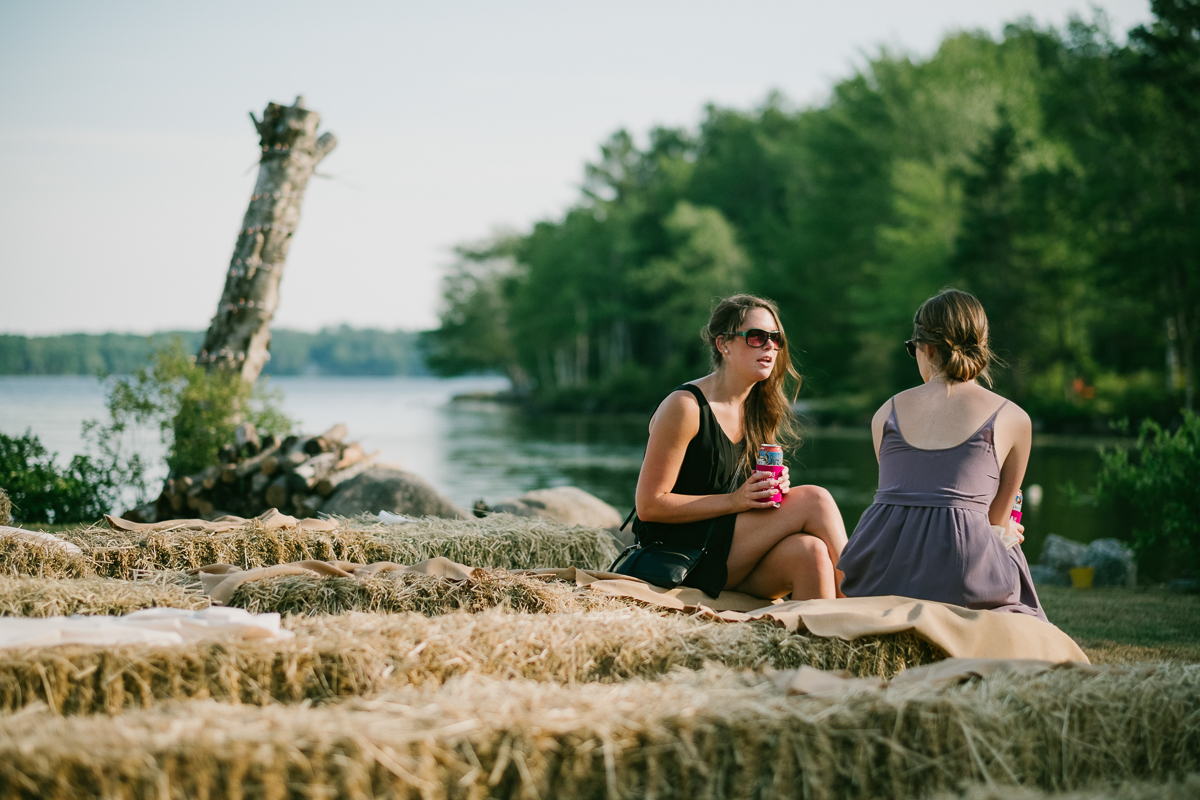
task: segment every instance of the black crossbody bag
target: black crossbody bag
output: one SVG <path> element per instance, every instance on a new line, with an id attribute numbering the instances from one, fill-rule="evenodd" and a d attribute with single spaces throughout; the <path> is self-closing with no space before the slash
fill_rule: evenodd
<path id="1" fill-rule="evenodd" d="M 713 526 L 711 524 L 703 546 L 699 548 L 669 546 L 661 542 L 653 542 L 644 546 L 640 541 L 626 548 L 610 566 L 609 572 L 630 576 L 667 589 L 673 589 L 679 586 L 707 552 Z M 636 513 L 632 510 L 621 527 L 622 531 Z"/>

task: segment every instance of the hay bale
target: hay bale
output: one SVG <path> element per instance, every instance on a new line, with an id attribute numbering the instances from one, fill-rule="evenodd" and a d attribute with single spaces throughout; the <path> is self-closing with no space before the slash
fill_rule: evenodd
<path id="1" fill-rule="evenodd" d="M 325 797 L 518 798 L 696 798 L 890 797 L 906 800 L 977 783 L 1065 791 L 1105 781 L 1163 781 L 1200 770 L 1198 667 L 1162 666 L 1089 675 L 1064 670 L 1033 678 L 998 678 L 896 698 L 879 691 L 839 698 L 787 697 L 762 677 L 719 670 L 670 676 L 662 681 L 568 686 L 475 677 L 430 690 L 417 688 L 335 706 L 241 708 L 205 701 L 107 717 L 56 717 L 48 709 L 0 717 L 0 782 L 15 795 L 82 798 L 196 796 L 286 797 L 303 786 Z"/>
<path id="2" fill-rule="evenodd" d="M 457 581 L 433 575 L 386 573 L 361 579 L 330 577 L 289 576 L 263 579 L 240 584 L 227 604 L 253 612 L 311 615 L 320 614 L 340 614 L 354 611 L 374 613 L 400 613 L 413 612 L 433 616 L 460 611 L 477 612 L 492 608 L 529 613 L 557 613 L 597 609 L 618 609 L 636 605 L 633 600 L 608 596 L 566 583 L 513 574 L 502 570 L 477 570 L 471 580 Z"/>
<path id="3" fill-rule="evenodd" d="M 845 641 L 791 633 L 768 622 L 720 623 L 678 614 L 664 615 L 640 609 L 549 614 L 519 614 L 493 608 L 477 614 L 459 613 L 429 618 L 416 614 L 354 614 L 285 620 L 297 637 L 289 640 L 218 642 L 199 642 L 181 646 L 65 647 L 0 651 L 0 710 L 13 711 L 42 701 L 61 713 L 113 713 L 162 701 L 206 697 L 257 704 L 360 696 L 400 685 L 437 685 L 456 676 L 485 674 L 558 683 L 605 682 L 664 676 L 677 669 L 696 670 L 714 662 L 739 669 L 794 668 L 805 664 L 825 669 L 847 669 L 859 675 L 891 675 L 906 667 L 940 660 L 945 654 L 909 633 Z"/>
<path id="4" fill-rule="evenodd" d="M 1200 774 L 1192 774 L 1177 780 L 1140 780 L 1124 781 L 1116 785 L 1108 783 L 1094 783 L 1083 789 L 1063 793 L 1036 789 L 1007 786 L 973 786 L 962 792 L 939 794 L 935 800 L 1194 800 L 1200 796 Z"/>
<path id="5" fill-rule="evenodd" d="M 37 617 L 80 615 L 121 615 L 142 609 L 160 607 L 187 609 L 203 609 L 210 605 L 209 599 L 201 593 L 199 582 L 173 582 L 163 579 L 152 581 L 128 581 L 98 578 L 60 579 L 41 579 L 0 577 L 0 616 Z"/>
<path id="6" fill-rule="evenodd" d="M 71 572 L 59 560 L 42 562 L 35 554 L 21 556 L 24 572 L 4 571 L 8 573 L 64 577 L 93 574 L 130 580 L 141 571 L 185 571 L 216 563 L 228 563 L 247 569 L 310 559 L 368 563 L 384 561 L 413 564 L 439 555 L 474 567 L 522 569 L 573 565 L 589 569 L 605 569 L 618 554 L 609 534 L 601 529 L 570 528 L 561 523 L 497 514 L 484 519 L 448 520 L 430 517 L 409 523 L 385 525 L 367 516 L 341 520 L 337 531 L 315 531 L 298 528 L 268 528 L 252 520 L 246 527 L 218 533 L 196 530 L 129 532 L 95 526 L 60 534 L 85 550 L 82 571 Z"/>
<path id="7" fill-rule="evenodd" d="M 10 524 L 11 520 L 12 503 L 4 488 L 0 486 L 0 526 L 6 526 Z"/>
<path id="8" fill-rule="evenodd" d="M 94 574 L 93 565 L 85 553 L 76 553 L 50 541 L 40 541 L 11 537 L 0 537 L 0 575 L 19 577 L 76 578 Z"/>

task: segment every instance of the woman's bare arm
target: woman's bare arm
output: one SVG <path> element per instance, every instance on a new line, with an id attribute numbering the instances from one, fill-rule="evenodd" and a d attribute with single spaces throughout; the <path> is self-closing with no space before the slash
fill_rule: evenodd
<path id="1" fill-rule="evenodd" d="M 889 398 L 877 411 L 872 418 L 871 427 L 874 449 L 878 463 L 881 443 L 884 427 L 890 412 L 892 402 Z"/>
<path id="2" fill-rule="evenodd" d="M 1006 452 L 997 451 L 997 457 L 1001 464 L 999 488 L 989 510 L 989 522 L 1007 528 L 1016 494 L 1024 478 L 1031 451 L 1032 423 L 1027 413 L 1011 403 L 1001 414 L 997 424 L 997 445 L 1008 448 Z"/>
<path id="3" fill-rule="evenodd" d="M 688 391 L 671 393 L 662 403 L 652 419 L 646 453 L 638 481 L 635 500 L 638 517 L 644 521 L 680 523 L 702 520 L 770 505 L 767 501 L 774 493 L 774 481 L 768 478 L 753 477 L 732 494 L 684 495 L 672 493 L 689 443 L 699 431 L 700 417 L 699 404 Z M 754 473 L 759 477 L 767 473 Z"/>

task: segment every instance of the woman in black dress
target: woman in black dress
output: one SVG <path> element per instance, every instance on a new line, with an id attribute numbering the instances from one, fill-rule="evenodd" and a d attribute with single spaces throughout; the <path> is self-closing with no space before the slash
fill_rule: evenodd
<path id="1" fill-rule="evenodd" d="M 727 589 L 773 599 L 789 594 L 796 600 L 839 596 L 837 563 L 847 538 L 840 512 L 828 491 L 816 486 L 791 487 L 786 467 L 778 479 L 753 471 L 759 445 L 791 438 L 791 409 L 782 384 L 789 375 L 799 383 L 773 301 L 747 295 L 735 295 L 719 302 L 702 334 L 711 351 L 713 373 L 678 387 L 660 405 L 651 420 L 649 442 L 637 486 L 634 531 L 642 545 L 659 541 L 683 547 L 707 546 L 707 552 L 682 583 L 714 596 Z M 770 500 L 779 491 L 784 499 L 778 506 Z"/>

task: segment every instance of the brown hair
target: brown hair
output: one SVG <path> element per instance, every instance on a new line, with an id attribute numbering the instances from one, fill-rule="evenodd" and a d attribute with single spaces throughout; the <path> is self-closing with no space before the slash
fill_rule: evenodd
<path id="1" fill-rule="evenodd" d="M 744 444 L 747 470 L 753 471 L 759 446 L 765 443 L 775 443 L 783 445 L 800 445 L 800 436 L 791 411 L 792 404 L 801 384 L 801 378 L 791 360 L 785 335 L 776 356 L 776 365 L 769 377 L 753 386 L 743 408 Z M 778 309 L 773 301 L 747 294 L 738 294 L 720 300 L 713 309 L 709 322 L 700 332 L 709 349 L 713 370 L 720 370 L 723 365 L 723 356 L 717 345 L 718 338 L 741 327 L 751 309 L 762 308 L 772 315 L 778 328 L 782 332 Z M 788 378 L 793 379 L 790 394 L 784 387 Z"/>
<path id="2" fill-rule="evenodd" d="M 954 288 L 947 288 L 922 303 L 913 317 L 913 341 L 933 347 L 943 373 L 950 381 L 965 382 L 978 378 L 990 386 L 989 366 L 996 358 L 989 348 L 989 330 L 987 316 L 981 304 L 974 295 Z"/>

